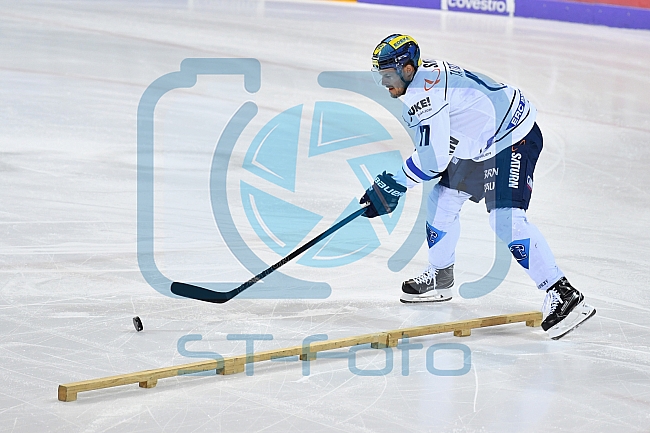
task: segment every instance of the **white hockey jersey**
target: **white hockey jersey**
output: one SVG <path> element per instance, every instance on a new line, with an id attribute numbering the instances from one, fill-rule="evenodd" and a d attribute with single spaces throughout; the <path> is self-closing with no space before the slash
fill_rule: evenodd
<path id="1" fill-rule="evenodd" d="M 404 161 L 402 173 L 394 175 L 397 182 L 408 187 L 433 178 L 445 170 L 452 158 L 483 161 L 494 156 L 501 150 L 523 139 L 532 128 L 536 117 L 536 108 L 527 100 L 519 89 L 497 82 L 484 75 L 468 71 L 448 62 L 436 60 L 423 60 L 405 94 L 400 97 L 404 105 L 403 118 L 408 126 L 416 129 L 415 152 Z"/>

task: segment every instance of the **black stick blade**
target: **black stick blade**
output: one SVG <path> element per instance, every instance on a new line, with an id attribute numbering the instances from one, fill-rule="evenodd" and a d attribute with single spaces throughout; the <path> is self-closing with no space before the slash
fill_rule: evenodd
<path id="1" fill-rule="evenodd" d="M 297 249 L 273 265 L 252 278 L 238 287 L 228 292 L 217 292 L 197 286 L 189 284 L 177 282 L 172 282 L 171 289 L 172 293 L 184 297 L 207 302 L 222 304 L 232 299 L 240 293 L 293 259 L 317 243 L 364 213 L 365 213 L 366 207 L 357 210 L 325 231 Z"/>
<path id="2" fill-rule="evenodd" d="M 226 302 L 233 298 L 238 292 L 217 292 L 197 286 L 179 282 L 173 282 L 171 286 L 171 292 L 177 295 L 184 297 L 202 301 L 221 304 Z"/>

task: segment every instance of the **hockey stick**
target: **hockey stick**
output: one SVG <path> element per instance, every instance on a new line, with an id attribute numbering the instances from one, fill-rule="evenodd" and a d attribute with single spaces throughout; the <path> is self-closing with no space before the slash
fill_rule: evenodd
<path id="1" fill-rule="evenodd" d="M 320 241 L 344 226 L 364 213 L 365 207 L 354 212 L 311 240 L 268 268 L 233 290 L 226 292 L 218 292 L 182 282 L 173 282 L 171 286 L 172 293 L 184 297 L 214 303 L 224 303 L 232 299 L 243 291 L 273 272 L 299 255 Z"/>

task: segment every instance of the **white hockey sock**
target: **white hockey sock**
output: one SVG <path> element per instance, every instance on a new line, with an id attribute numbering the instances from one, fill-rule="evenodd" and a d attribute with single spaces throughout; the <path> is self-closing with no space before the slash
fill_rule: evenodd
<path id="1" fill-rule="evenodd" d="M 429 248 L 428 256 L 430 265 L 438 269 L 443 269 L 455 262 L 455 249 L 460 236 L 460 228 L 459 213 L 463 204 L 470 196 L 469 194 L 444 187 L 436 184 L 429 195 L 427 214 L 427 225 L 426 229 Z"/>
<path id="2" fill-rule="evenodd" d="M 545 290 L 565 275 L 556 264 L 553 253 L 541 233 L 536 226 L 529 222 L 523 209 L 509 208 L 500 208 L 490 211 L 490 224 L 501 240 L 507 244 L 513 256 L 535 283 L 539 289 Z"/>

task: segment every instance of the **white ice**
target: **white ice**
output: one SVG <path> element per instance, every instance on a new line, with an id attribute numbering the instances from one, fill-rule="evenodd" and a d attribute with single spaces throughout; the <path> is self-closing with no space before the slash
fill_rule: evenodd
<path id="1" fill-rule="evenodd" d="M 545 21 L 346 3 L 249 1 L 1 1 L 0 16 L 0 432 L 286 432 L 301 431 L 388 432 L 650 432 L 650 298 L 648 185 L 650 181 L 650 32 Z M 58 384 L 198 361 L 177 352 L 179 338 L 199 333 L 203 340 L 187 343 L 187 351 L 244 354 L 245 342 L 227 340 L 228 334 L 272 334 L 273 340 L 256 342 L 255 351 L 297 345 L 308 335 L 323 334 L 335 338 L 411 326 L 540 309 L 544 297 L 515 263 L 498 289 L 479 299 L 455 299 L 439 305 L 400 305 L 400 283 L 426 266 L 426 247 L 400 272 L 389 271 L 386 260 L 398 249 L 414 222 L 422 190 L 409 191 L 400 223 L 390 236 L 379 221 L 372 221 L 382 245 L 363 260 L 338 268 L 311 268 L 292 261 L 282 269 L 287 275 L 331 284 L 332 296 L 318 300 L 235 300 L 220 306 L 158 294 L 143 278 L 137 263 L 136 136 L 138 103 L 146 88 L 162 75 L 179 70 L 182 59 L 194 57 L 253 57 L 262 63 L 262 88 L 255 94 L 245 93 L 241 77 L 204 78 L 193 88 L 174 91 L 162 98 L 156 112 L 156 263 L 167 277 L 181 280 L 243 282 L 251 276 L 223 244 L 210 209 L 209 170 L 215 142 L 233 112 L 246 100 L 253 100 L 261 110 L 236 147 L 228 172 L 228 205 L 247 244 L 269 265 L 280 258 L 254 234 L 241 207 L 238 181 L 257 182 L 241 167 L 247 143 L 273 115 L 304 103 L 296 194 L 258 180 L 256 186 L 325 217 L 310 235 L 327 228 L 363 188 L 346 163 L 347 157 L 383 150 L 412 151 L 400 123 L 367 98 L 318 86 L 317 77 L 321 71 L 368 71 L 372 49 L 384 36 L 398 31 L 417 38 L 426 56 L 445 59 L 520 87 L 537 106 L 546 145 L 539 162 L 529 217 L 544 233 L 565 273 L 599 311 L 594 318 L 560 341 L 550 341 L 543 331 L 518 324 L 477 330 L 463 340 L 448 334 L 411 339 L 423 347 L 410 352 L 408 375 L 403 375 L 403 351 L 392 351 L 393 369 L 382 376 L 354 375 L 345 359 L 319 359 L 305 376 L 300 362 L 256 363 L 253 375 L 170 378 L 147 390 L 132 385 L 78 394 L 78 402 L 57 402 Z M 311 112 L 319 99 L 356 105 L 381 121 L 395 139 L 325 156 L 316 165 L 306 157 Z M 483 204 L 467 203 L 462 213 L 462 231 L 456 266 L 457 287 L 486 275 L 494 258 L 494 243 Z M 472 352 L 469 372 L 456 376 L 433 375 L 426 366 L 426 349 L 442 343 L 462 344 Z M 386 364 L 384 351 L 361 350 L 356 357 L 357 369 L 382 369 Z M 451 371 L 464 366 L 460 350 L 439 350 L 434 368 Z M 130 320 L 139 314 L 146 330 L 136 334 Z"/>

